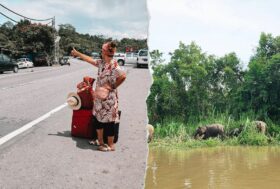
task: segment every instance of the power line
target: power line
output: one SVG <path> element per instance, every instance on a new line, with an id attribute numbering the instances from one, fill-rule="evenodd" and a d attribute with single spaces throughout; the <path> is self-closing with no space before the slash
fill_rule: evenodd
<path id="1" fill-rule="evenodd" d="M 54 19 L 53 18 L 43 19 L 35 19 L 27 17 L 15 12 L 15 11 L 12 10 L 8 8 L 2 4 L 0 4 L 0 6 L 1 6 L 7 10 L 17 15 L 29 20 L 38 21 L 46 21 Z"/>
<path id="2" fill-rule="evenodd" d="M 11 18 L 1 12 L 0 13 L 0 14 L 9 19 L 16 23 L 18 23 L 18 22 Z"/>
<path id="3" fill-rule="evenodd" d="M 51 21 L 46 24 L 47 25 L 52 24 L 54 22 L 52 21 Z"/>

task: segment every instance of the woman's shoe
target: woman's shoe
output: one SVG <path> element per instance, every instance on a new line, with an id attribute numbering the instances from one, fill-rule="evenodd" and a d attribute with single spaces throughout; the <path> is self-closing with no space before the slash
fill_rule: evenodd
<path id="1" fill-rule="evenodd" d="M 90 140 L 92 141 L 88 141 L 90 145 L 99 146 L 100 146 L 99 141 L 97 140 Z"/>
<path id="2" fill-rule="evenodd" d="M 102 144 L 104 145 L 100 145 L 98 148 L 98 150 L 104 152 L 115 151 L 115 149 L 110 147 L 106 144 Z"/>

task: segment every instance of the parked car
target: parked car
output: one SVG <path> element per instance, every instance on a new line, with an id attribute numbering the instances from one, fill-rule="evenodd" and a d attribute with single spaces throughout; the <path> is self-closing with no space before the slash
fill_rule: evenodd
<path id="1" fill-rule="evenodd" d="M 42 54 L 38 54 L 34 59 L 34 65 L 37 66 L 52 66 L 52 63 L 48 55 L 44 53 L 40 53 Z"/>
<path id="2" fill-rule="evenodd" d="M 137 60 L 137 68 L 138 68 L 143 65 L 147 65 L 145 66 L 149 67 L 150 56 L 148 50 L 146 49 L 141 49 L 140 51 L 139 49 Z"/>
<path id="3" fill-rule="evenodd" d="M 34 66 L 32 61 L 28 58 L 21 58 L 17 60 L 18 69 L 19 68 L 30 68 Z"/>
<path id="4" fill-rule="evenodd" d="M 101 57 L 100 53 L 95 52 L 91 52 L 93 53 L 91 54 L 93 59 L 98 60 L 102 59 L 101 58 Z"/>
<path id="5" fill-rule="evenodd" d="M 113 58 L 116 60 L 117 60 L 118 64 L 123 66 L 125 63 L 125 55 L 127 54 L 124 53 L 116 52 Z"/>
<path id="6" fill-rule="evenodd" d="M 5 71 L 14 71 L 12 72 L 17 73 L 18 71 L 18 66 L 15 60 L 11 59 L 9 56 L 2 54 L 0 54 L 0 73 L 3 73 Z"/>
<path id="7" fill-rule="evenodd" d="M 62 56 L 64 57 L 60 58 L 59 62 L 61 66 L 66 65 L 70 66 L 70 58 L 72 57 L 68 56 Z"/>
<path id="8" fill-rule="evenodd" d="M 136 64 L 137 62 L 138 53 L 131 52 L 127 52 L 125 56 L 125 63 L 128 64 Z"/>

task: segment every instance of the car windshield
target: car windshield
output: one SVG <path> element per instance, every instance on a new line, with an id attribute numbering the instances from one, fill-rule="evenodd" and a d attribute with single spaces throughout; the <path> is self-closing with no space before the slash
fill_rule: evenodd
<path id="1" fill-rule="evenodd" d="M 93 55 L 91 56 L 96 57 L 100 57 L 100 54 L 95 52 L 91 54 Z"/>
<path id="2" fill-rule="evenodd" d="M 20 59 L 17 60 L 19 61 L 24 61 L 24 58 L 20 58 Z"/>
<path id="3" fill-rule="evenodd" d="M 139 56 L 148 56 L 148 51 L 140 51 L 139 54 Z"/>

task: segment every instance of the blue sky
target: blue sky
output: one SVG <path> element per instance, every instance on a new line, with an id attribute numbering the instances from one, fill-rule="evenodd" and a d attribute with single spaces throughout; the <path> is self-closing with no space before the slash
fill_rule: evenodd
<path id="1" fill-rule="evenodd" d="M 41 1 L 33 0 L 1 0 L 1 3 L 16 12 L 28 17 L 41 19 L 44 18 L 56 17 L 56 25 L 68 23 L 72 24 L 79 33 L 100 34 L 108 37 L 119 38 L 127 37 L 131 38 L 147 38 L 148 28 L 148 13 L 146 0 L 72 0 L 39 0 Z M 21 18 L 0 7 L 0 11 L 18 21 Z M 8 20 L 1 15 L 0 16 L 0 25 Z"/>
<path id="2" fill-rule="evenodd" d="M 126 37 L 139 38 L 145 38 L 148 36 L 150 50 L 157 49 L 165 53 L 164 58 L 169 59 L 168 52 L 174 51 L 178 46 L 180 41 L 187 44 L 194 40 L 203 50 L 209 54 L 213 54 L 220 56 L 234 51 L 246 66 L 258 43 L 259 37 L 261 32 L 271 33 L 275 36 L 280 34 L 280 24 L 278 24 L 280 16 L 280 1 L 276 0 L 146 0 L 55 0 L 2 0 L 1 3 L 14 10 L 29 17 L 40 18 L 47 18 L 56 16 L 56 25 L 60 24 L 69 23 L 75 26 L 78 32 L 93 34 L 102 34 L 109 37 L 118 38 Z M 0 11 L 10 16 L 14 19 L 18 20 L 20 18 L 9 13 L 0 7 Z M 8 20 L 0 15 L 0 24 Z"/>
<path id="3" fill-rule="evenodd" d="M 280 1 L 276 0 L 172 0 L 147 0 L 150 14 L 149 41 L 150 50 L 157 49 L 165 53 L 165 58 L 169 59 L 168 52 L 174 51 L 178 46 L 180 41 L 189 45 L 191 41 L 195 41 L 203 50 L 209 54 L 214 54 L 218 56 L 222 56 L 227 53 L 235 51 L 243 63 L 245 67 L 258 44 L 259 37 L 261 32 L 271 33 L 275 36 L 280 34 L 280 26 L 279 22 L 280 16 Z"/>

